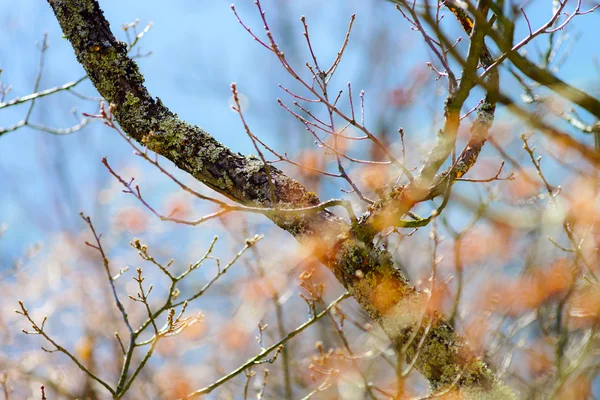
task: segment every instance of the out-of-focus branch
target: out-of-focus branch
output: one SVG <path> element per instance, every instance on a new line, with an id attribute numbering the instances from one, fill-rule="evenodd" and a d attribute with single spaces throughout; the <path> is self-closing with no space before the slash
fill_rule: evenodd
<path id="1" fill-rule="evenodd" d="M 445 123 L 416 180 L 407 185 L 394 188 L 388 198 L 384 199 L 370 209 L 370 214 L 362 219 L 367 227 L 375 227 L 375 231 L 388 226 L 411 226 L 401 219 L 416 203 L 436 197 L 447 191 L 455 180 L 466 174 L 475 163 L 486 140 L 493 122 L 498 96 L 499 78 L 496 70 L 487 75 L 485 84 L 486 94 L 485 98 L 478 107 L 477 117 L 471 127 L 471 138 L 455 162 L 444 172 L 436 176 L 438 170 L 450 155 L 454 147 L 461 119 L 461 110 L 471 90 L 477 83 L 475 79 L 479 62 L 485 67 L 494 62 L 484 41 L 488 23 L 484 17 L 473 24 L 467 15 L 460 22 L 471 40 L 467 56 L 463 64 L 463 72 L 458 86 L 448 94 L 445 106 Z M 415 4 L 401 0 L 392 0 L 402 7 L 408 9 L 412 15 L 417 15 L 414 10 Z M 487 14 L 489 6 L 487 1 L 480 1 L 477 11 L 484 16 Z M 431 218 L 422 221 L 428 223 Z"/>
<path id="2" fill-rule="evenodd" d="M 556 143 L 578 152 L 587 161 L 595 165 L 600 165 L 600 154 L 590 147 L 576 139 L 567 133 L 557 128 L 546 122 L 533 113 L 520 106 L 509 96 L 499 90 L 496 95 L 496 102 L 503 105 L 512 113 L 531 127 L 539 130 Z M 437 34 L 440 39 L 447 47 L 448 51 L 461 66 L 465 67 L 465 61 L 463 57 L 452 45 L 449 39 L 444 36 L 439 27 L 435 24 L 435 20 L 429 14 L 424 14 L 423 17 Z M 467 29 L 474 24 L 473 19 L 466 10 L 458 6 L 454 2 L 448 1 L 443 3 L 453 11 L 463 26 Z M 476 83 L 484 89 L 489 89 L 488 85 L 484 79 L 477 75 L 471 77 Z M 473 12 L 475 21 L 480 20 L 485 21 L 477 11 L 477 9 L 469 3 L 465 2 L 468 6 L 469 10 Z M 498 37 L 498 32 L 492 30 L 488 27 L 486 31 L 495 41 L 503 39 Z"/>
<path id="3" fill-rule="evenodd" d="M 515 46 L 510 42 L 498 31 L 488 26 L 486 32 L 504 53 L 501 57 L 508 58 L 514 66 L 522 72 L 529 78 L 547 87 L 556 93 L 581 107 L 586 110 L 591 114 L 600 119 L 600 100 L 577 88 L 563 81 L 547 69 L 538 66 L 517 51 L 522 45 L 520 43 Z M 572 20 L 575 16 L 588 14 L 596 10 L 599 6 L 595 6 L 586 11 L 581 11 L 582 0 L 577 0 L 576 8 L 569 14 L 564 22 L 558 27 L 561 29 Z M 485 15 L 478 11 L 471 1 L 465 1 L 463 2 L 467 7 L 468 11 L 472 14 L 476 22 L 481 21 L 485 21 Z M 549 33 L 553 30 L 549 28 L 556 22 L 557 17 L 555 13 L 551 18 L 548 23 L 529 35 L 532 38 L 543 33 Z M 453 10 L 462 10 L 466 15 L 466 11 L 456 5 L 454 0 L 445 2 L 447 6 L 453 7 Z M 498 63 L 487 67 L 484 73 L 487 73 L 497 67 Z M 525 43 L 532 39 L 525 38 Z"/>
<path id="4" fill-rule="evenodd" d="M 152 98 L 143 84 L 143 77 L 134 61 L 127 54 L 127 47 L 114 38 L 97 2 L 92 0 L 49 0 L 50 4 L 62 28 L 65 37 L 71 42 L 77 58 L 102 96 L 114 106 L 116 119 L 124 131 L 136 141 L 171 160 L 177 166 L 216 191 L 241 204 L 252 207 L 297 208 L 319 205 L 318 196 L 309 192 L 299 183 L 274 167 L 270 171 L 277 204 L 273 204 L 271 187 L 263 164 L 260 160 L 233 153 L 202 129 L 180 120 L 157 99 Z M 509 390 L 497 380 L 487 366 L 470 350 L 465 341 L 447 324 L 439 313 L 433 312 L 427 315 L 423 326 L 431 326 L 426 333 L 417 323 L 426 303 L 427 295 L 418 291 L 409 284 L 396 267 L 389 252 L 367 240 L 346 221 L 327 210 L 306 214 L 268 213 L 268 217 L 303 243 L 319 243 L 321 251 L 316 254 L 330 269 L 372 319 L 380 324 L 392 342 L 401 344 L 416 331 L 416 337 L 405 354 L 412 359 L 419 353 L 415 366 L 430 382 L 434 389 L 439 390 L 454 384 L 460 374 L 456 386 L 465 397 L 480 398 L 482 392 L 495 394 L 497 398 L 513 398 Z M 361 125 L 349 118 L 351 122 L 360 129 Z"/>
<path id="5" fill-rule="evenodd" d="M 40 56 L 37 74 L 34 83 L 33 94 L 12 100 L 5 103 L 0 103 L 0 109 L 22 103 L 29 102 L 29 106 L 23 119 L 13 125 L 6 127 L 0 127 L 0 136 L 27 126 L 35 130 L 38 130 L 57 135 L 66 135 L 77 131 L 86 126 L 89 121 L 86 119 L 81 120 L 79 123 L 71 127 L 62 129 L 58 128 L 54 128 L 43 125 L 31 123 L 30 120 L 37 99 L 64 90 L 68 90 L 83 81 L 85 77 L 57 88 L 50 89 L 42 92 L 38 92 L 40 85 L 41 79 L 44 69 L 46 52 L 48 48 L 47 37 L 46 32 L 40 45 Z M 3 90 L 3 94 L 2 99 L 7 91 Z"/>
<path id="6" fill-rule="evenodd" d="M 0 103 L 0 109 L 1 109 L 35 100 L 46 96 L 54 94 L 61 91 L 69 91 L 80 83 L 87 79 L 87 75 L 74 81 L 63 84 L 63 85 L 48 89 L 28 95 L 20 97 L 15 98 L 7 102 Z"/>
<path id="7" fill-rule="evenodd" d="M 5 127 L 0 127 L 0 136 L 6 133 L 12 132 L 24 127 L 28 127 L 32 129 L 56 135 L 68 135 L 84 128 L 91 121 L 85 117 L 79 123 L 67 128 L 55 128 L 40 124 L 35 124 L 30 121 L 30 117 L 38 99 L 64 91 L 82 99 L 99 102 L 103 98 L 97 98 L 80 94 L 73 89 L 82 82 L 89 78 L 86 75 L 74 81 L 39 92 L 39 88 L 44 68 L 44 64 L 46 52 L 49 46 L 47 42 L 47 34 L 45 34 L 40 47 L 40 60 L 37 74 L 34 83 L 33 93 L 25 96 L 15 98 L 5 102 L 5 96 L 10 91 L 11 87 L 6 88 L 5 86 L 0 84 L 0 110 L 13 106 L 30 102 L 25 118 L 12 125 Z M 146 26 L 142 32 L 138 33 L 136 29 L 139 20 L 122 26 L 126 34 L 128 43 L 127 50 L 129 52 L 136 47 L 143 36 L 148 32 L 152 25 L 151 23 Z M 141 54 L 137 46 L 138 52 L 131 58 L 137 58 L 145 56 L 149 54 Z M 131 38 L 130 30 L 135 34 Z"/>
<path id="8" fill-rule="evenodd" d="M 110 385 L 91 371 L 80 362 L 75 355 L 64 347 L 58 344 L 45 330 L 45 323 L 47 319 L 45 316 L 41 324 L 36 323 L 23 303 L 24 302 L 19 301 L 20 309 L 15 310 L 16 313 L 24 316 L 29 322 L 33 330 L 31 331 L 23 330 L 24 333 L 28 334 L 41 335 L 47 341 L 54 346 L 54 349 L 43 349 L 48 352 L 61 352 L 70 358 L 77 366 L 80 369 L 88 375 L 92 379 L 97 382 L 109 391 L 113 395 L 117 392 L 109 386 Z"/>
<path id="9" fill-rule="evenodd" d="M 258 354 L 228 374 L 224 376 L 215 382 L 203 388 L 193 392 L 184 397 L 186 399 L 193 398 L 204 394 L 208 394 L 218 387 L 240 374 L 248 368 L 256 364 L 263 363 L 266 357 L 272 352 L 282 348 L 288 341 L 306 329 L 326 315 L 342 301 L 351 296 L 347 293 L 345 293 L 327 306 L 324 310 L 296 328 L 272 345 L 264 349 Z"/>

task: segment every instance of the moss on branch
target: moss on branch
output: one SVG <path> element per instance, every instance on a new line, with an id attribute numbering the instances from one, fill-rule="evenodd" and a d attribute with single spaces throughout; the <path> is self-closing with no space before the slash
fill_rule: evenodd
<path id="1" fill-rule="evenodd" d="M 144 85 L 144 79 L 135 61 L 128 57 L 125 44 L 116 40 L 96 0 L 48 0 L 62 28 L 64 35 L 72 44 L 77 57 L 100 94 L 114 106 L 114 116 L 126 134 L 171 161 L 179 168 L 216 191 L 243 205 L 269 208 L 273 207 L 270 187 L 264 164 L 256 157 L 236 154 L 199 127 L 186 123 L 165 107 L 160 100 L 151 97 Z M 318 255 L 370 316 L 381 325 L 391 341 L 398 345 L 406 344 L 409 331 L 421 328 L 414 325 L 414 309 L 405 306 L 422 305 L 427 296 L 413 288 L 394 265 L 391 255 L 385 248 L 379 248 L 372 243 L 372 233 L 353 229 L 346 220 L 324 209 L 318 212 L 296 215 L 272 212 L 268 217 L 303 243 L 316 242 L 325 250 Z M 415 365 L 430 381 L 435 389 L 447 387 L 459 371 L 467 371 L 460 384 L 485 390 L 498 384 L 490 370 L 474 357 L 462 338 L 441 319 L 407 345 L 407 358 L 420 354 Z M 319 204 L 318 196 L 276 168 L 270 167 L 277 205 L 281 208 L 300 208 Z"/>

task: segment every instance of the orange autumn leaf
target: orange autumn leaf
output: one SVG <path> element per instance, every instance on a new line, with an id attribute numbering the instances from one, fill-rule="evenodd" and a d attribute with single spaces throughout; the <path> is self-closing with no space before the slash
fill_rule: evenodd
<path id="1" fill-rule="evenodd" d="M 316 176 L 320 175 L 319 170 L 323 170 L 325 166 L 324 153 L 320 150 L 304 150 L 299 156 L 296 162 L 302 166 L 301 173 L 308 177 Z"/>
<path id="2" fill-rule="evenodd" d="M 165 215 L 169 217 L 183 219 L 187 218 L 191 213 L 192 209 L 188 201 L 185 200 L 180 196 L 175 195 L 170 197 L 166 202 Z"/>
<path id="3" fill-rule="evenodd" d="M 554 365 L 554 358 L 553 347 L 541 342 L 533 343 L 533 346 L 525 350 L 526 362 L 529 370 L 533 375 L 538 376 L 546 374 Z"/>
<path id="4" fill-rule="evenodd" d="M 243 349 L 249 344 L 250 340 L 250 336 L 247 327 L 243 326 L 239 323 L 234 321 L 226 325 L 219 335 L 219 343 L 224 346 L 228 349 L 235 350 Z"/>
<path id="5" fill-rule="evenodd" d="M 185 337 L 191 339 L 197 339 L 203 337 L 206 333 L 208 329 L 207 324 L 203 323 L 196 323 L 188 326 L 180 333 Z M 192 314 L 194 313 L 189 313 Z"/>
<path id="6" fill-rule="evenodd" d="M 134 234 L 138 234 L 145 231 L 147 228 L 149 215 L 142 210 L 138 208 L 130 207 L 132 208 L 125 208 L 118 211 L 115 216 L 115 224 L 118 230 Z"/>
<path id="7" fill-rule="evenodd" d="M 336 149 L 340 153 L 346 153 L 349 147 L 350 140 L 343 137 L 342 136 L 352 137 L 357 136 L 352 133 L 352 130 L 348 129 L 341 131 L 339 128 L 336 133 L 339 135 L 335 136 L 330 135 L 326 141 L 329 147 Z M 327 152 L 333 152 L 330 148 Z"/>
<path id="8" fill-rule="evenodd" d="M 598 183 L 591 179 L 580 178 L 571 183 L 566 190 L 578 194 L 575 196 L 571 196 L 568 198 L 569 204 L 569 216 L 576 222 L 588 224 L 600 221 L 600 207 L 598 203 L 600 189 Z"/>
<path id="9" fill-rule="evenodd" d="M 382 189 L 389 181 L 388 172 L 386 168 L 379 165 L 364 165 L 360 170 L 359 174 L 360 180 L 364 186 L 368 188 L 373 191 L 377 191 Z"/>
<path id="10" fill-rule="evenodd" d="M 542 274 L 540 278 L 540 283 L 541 289 L 545 291 L 548 296 L 553 296 L 560 293 L 566 292 L 574 283 L 573 268 L 570 262 L 564 259 L 558 259 L 547 272 Z"/>
<path id="11" fill-rule="evenodd" d="M 504 229 L 495 229 L 493 231 L 478 229 L 474 229 L 468 232 L 460 241 L 460 251 L 462 262 L 467 265 L 479 264 L 487 260 L 496 259 L 500 257 L 508 256 L 508 252 L 504 251 L 510 247 L 510 242 L 509 242 L 511 231 Z"/>
<path id="12" fill-rule="evenodd" d="M 165 398 L 181 398 L 186 396 L 194 390 L 190 383 L 186 377 L 184 371 L 171 368 L 160 373 L 157 381 L 159 385 L 164 393 Z"/>
<path id="13" fill-rule="evenodd" d="M 240 282 L 240 288 L 244 293 L 246 299 L 249 300 L 255 301 L 268 298 L 272 296 L 268 287 L 268 286 L 262 277 L 253 277 Z"/>
<path id="14" fill-rule="evenodd" d="M 272 298 L 275 293 L 280 293 L 285 290 L 285 288 L 288 282 L 286 275 L 279 271 L 269 271 L 263 276 L 251 276 L 246 279 L 241 280 L 239 283 L 240 292 L 243 292 L 246 300 L 254 302 Z"/>

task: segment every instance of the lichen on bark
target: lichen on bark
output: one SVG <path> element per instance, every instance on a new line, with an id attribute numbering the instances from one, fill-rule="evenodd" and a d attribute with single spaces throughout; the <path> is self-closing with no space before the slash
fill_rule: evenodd
<path id="1" fill-rule="evenodd" d="M 202 129 L 181 120 L 157 99 L 152 98 L 143 84 L 144 79 L 136 63 L 127 56 L 126 46 L 114 38 L 96 0 L 48 0 L 63 30 L 64 35 L 72 44 L 77 57 L 100 94 L 113 105 L 115 118 L 126 134 L 171 161 L 178 167 L 216 191 L 241 204 L 267 208 L 301 208 L 320 204 L 318 196 L 273 166 L 270 171 L 277 204 L 272 204 L 271 188 L 263 162 L 255 157 L 246 157 L 233 152 Z M 465 375 L 458 379 L 460 389 L 480 391 L 507 399 L 512 398 L 509 391 L 495 391 L 494 387 L 504 387 L 496 379 L 487 366 L 475 357 L 462 338 L 437 314 L 420 316 L 426 309 L 427 294 L 414 289 L 395 266 L 390 252 L 373 244 L 374 231 L 364 226 L 358 228 L 328 210 L 297 215 L 268 212 L 268 217 L 302 243 L 318 242 L 325 250 L 316 255 L 330 268 L 340 282 L 372 318 L 379 323 L 391 341 L 397 346 L 406 345 L 407 360 L 418 356 L 415 366 L 429 379 L 434 390 L 451 386 L 459 370 Z"/>

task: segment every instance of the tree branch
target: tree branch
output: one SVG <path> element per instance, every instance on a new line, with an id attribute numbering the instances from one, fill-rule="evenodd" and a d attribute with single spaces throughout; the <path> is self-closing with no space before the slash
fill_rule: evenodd
<path id="1" fill-rule="evenodd" d="M 124 131 L 135 140 L 172 161 L 177 166 L 216 191 L 237 202 L 247 206 L 285 209 L 306 207 L 320 204 L 317 196 L 276 168 L 270 167 L 271 183 L 268 178 L 264 163 L 256 157 L 247 157 L 234 153 L 202 129 L 180 120 L 157 99 L 152 98 L 143 84 L 144 80 L 136 64 L 127 54 L 127 46 L 115 39 L 96 0 L 48 0 L 60 24 L 66 38 L 71 42 L 78 60 L 82 64 L 95 87 L 106 100 L 114 105 L 115 117 Z M 370 239 L 363 241 L 360 229 L 355 229 L 344 219 L 324 209 L 315 213 L 300 215 L 273 212 L 266 215 L 276 224 L 290 233 L 299 241 L 306 244 L 318 242 L 323 250 L 316 255 L 323 262 L 369 315 L 380 324 L 391 341 L 401 346 L 411 337 L 416 336 L 407 349 L 406 356 L 411 361 L 418 355 L 415 366 L 429 381 L 435 390 L 455 385 L 466 398 L 480 398 L 481 391 L 492 392 L 501 398 L 513 398 L 509 390 L 495 378 L 491 371 L 469 348 L 466 343 L 437 312 L 429 312 L 422 318 L 428 296 L 409 285 L 399 270 L 395 267 L 390 253 L 383 248 L 375 247 Z"/>

